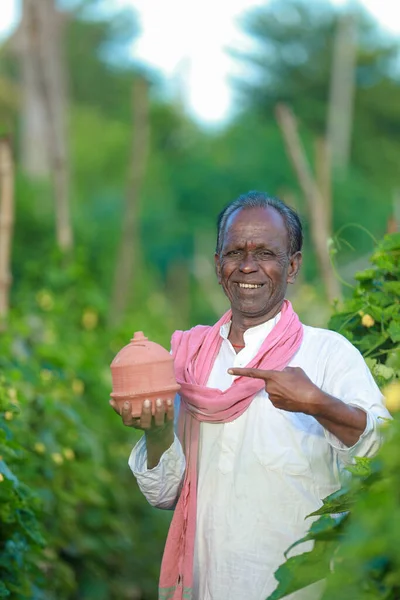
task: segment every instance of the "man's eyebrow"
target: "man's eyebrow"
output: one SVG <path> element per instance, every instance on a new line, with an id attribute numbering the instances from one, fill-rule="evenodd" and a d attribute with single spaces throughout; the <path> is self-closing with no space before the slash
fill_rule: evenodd
<path id="1" fill-rule="evenodd" d="M 274 250 L 274 251 L 278 249 L 279 244 L 276 243 L 272 241 L 267 243 L 263 242 L 251 242 L 250 241 L 250 245 L 256 249 L 263 249 Z M 239 242 L 235 244 L 236 246 L 245 247 L 249 242 L 247 241 L 242 241 L 244 242 Z M 227 246 L 229 245 L 231 244 L 227 244 Z"/>

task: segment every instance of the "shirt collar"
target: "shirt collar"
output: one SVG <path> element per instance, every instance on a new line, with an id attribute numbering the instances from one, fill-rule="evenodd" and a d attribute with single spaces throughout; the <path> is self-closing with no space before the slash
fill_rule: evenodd
<path id="1" fill-rule="evenodd" d="M 250 328 L 244 332 L 244 342 L 246 346 L 250 344 L 251 345 L 259 343 L 261 347 L 261 345 L 264 340 L 268 334 L 272 331 L 273 327 L 277 324 L 281 316 L 281 311 L 276 316 L 269 320 L 257 326 Z M 228 336 L 230 331 L 231 325 L 231 321 L 228 322 L 220 327 L 220 335 L 224 340 L 228 340 Z"/>

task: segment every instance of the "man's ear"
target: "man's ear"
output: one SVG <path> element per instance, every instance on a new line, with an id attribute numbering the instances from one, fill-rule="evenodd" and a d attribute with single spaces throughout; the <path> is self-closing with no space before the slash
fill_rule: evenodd
<path id="1" fill-rule="evenodd" d="M 302 264 L 302 252 L 297 252 L 291 256 L 289 260 L 289 265 L 287 279 L 287 284 L 293 284 L 295 281 Z"/>
<path id="2" fill-rule="evenodd" d="M 219 256 L 216 252 L 214 256 L 216 274 L 217 276 L 218 283 L 221 284 L 221 269 Z"/>

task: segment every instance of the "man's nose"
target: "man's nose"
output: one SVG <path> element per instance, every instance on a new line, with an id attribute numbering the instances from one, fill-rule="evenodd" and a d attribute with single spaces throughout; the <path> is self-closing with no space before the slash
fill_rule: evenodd
<path id="1" fill-rule="evenodd" d="M 240 270 L 245 273 L 248 273 L 253 272 L 258 270 L 258 266 L 257 262 L 252 255 L 250 253 L 245 256 L 241 262 L 240 266 Z"/>

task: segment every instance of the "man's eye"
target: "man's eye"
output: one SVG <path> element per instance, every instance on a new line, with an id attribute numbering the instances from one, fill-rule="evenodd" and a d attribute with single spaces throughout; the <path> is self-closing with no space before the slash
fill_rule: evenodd
<path id="1" fill-rule="evenodd" d="M 263 250 L 258 252 L 258 256 L 263 259 L 269 258 L 273 256 L 273 255 L 270 251 L 266 250 Z"/>
<path id="2" fill-rule="evenodd" d="M 237 257 L 241 255 L 241 251 L 237 250 L 231 250 L 226 253 L 226 256 L 233 257 Z"/>

